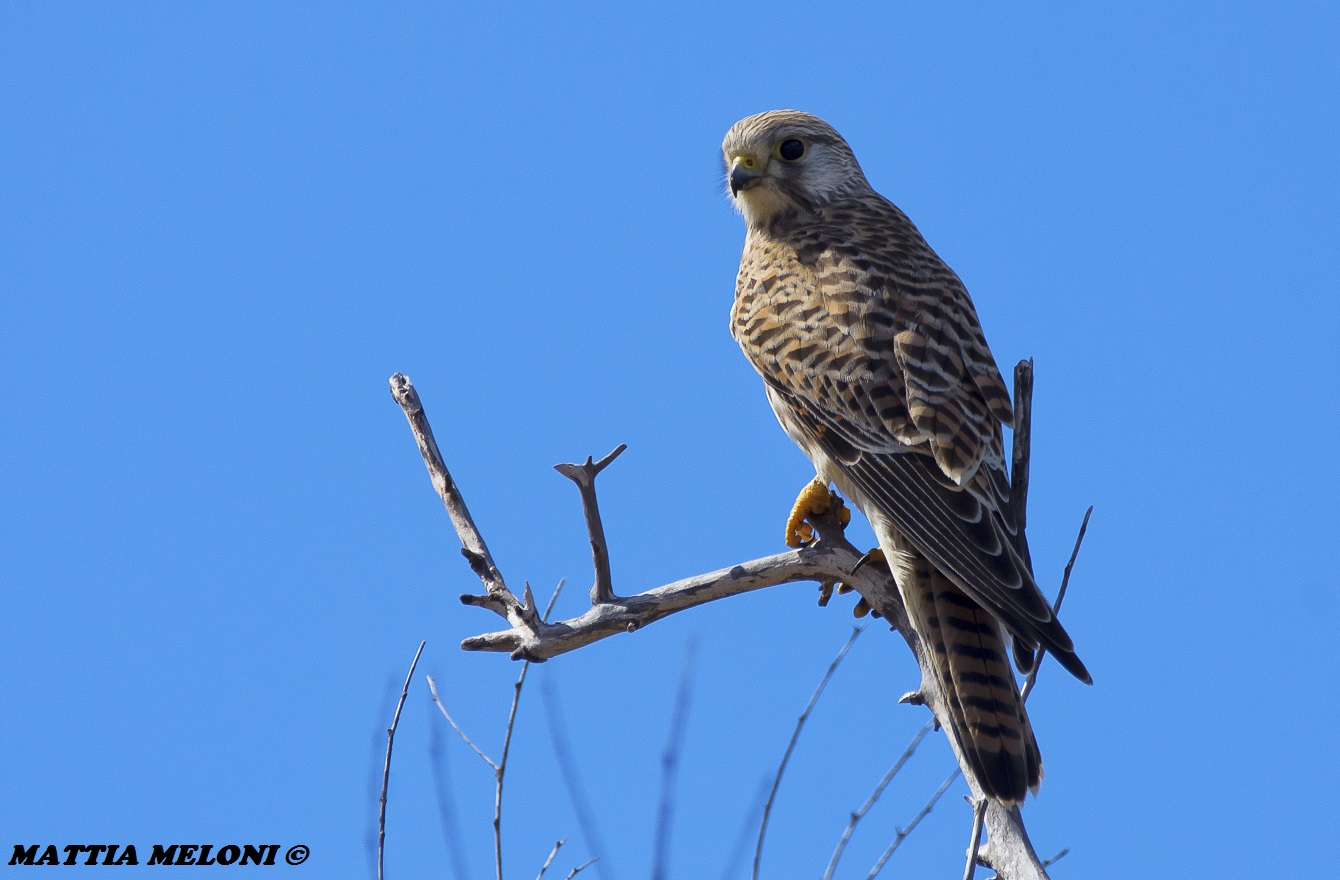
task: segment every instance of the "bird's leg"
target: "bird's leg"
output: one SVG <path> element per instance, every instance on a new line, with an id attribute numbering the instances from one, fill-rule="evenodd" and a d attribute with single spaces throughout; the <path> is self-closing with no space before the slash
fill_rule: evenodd
<path id="1" fill-rule="evenodd" d="M 813 540 L 815 535 L 813 527 L 805 520 L 809 517 L 827 513 L 833 505 L 837 505 L 839 512 L 839 522 L 844 528 L 850 521 L 850 512 L 836 492 L 831 491 L 826 483 L 815 477 L 798 495 L 786 523 L 785 532 L 785 543 L 790 547 L 801 547 Z"/>

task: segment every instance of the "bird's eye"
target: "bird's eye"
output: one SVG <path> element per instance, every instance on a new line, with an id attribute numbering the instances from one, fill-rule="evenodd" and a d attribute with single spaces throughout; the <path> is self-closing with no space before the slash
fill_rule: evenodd
<path id="1" fill-rule="evenodd" d="M 778 151 L 778 155 L 783 159 L 787 161 L 797 161 L 805 154 L 805 146 L 802 141 L 793 138 L 783 141 L 780 145 Z"/>

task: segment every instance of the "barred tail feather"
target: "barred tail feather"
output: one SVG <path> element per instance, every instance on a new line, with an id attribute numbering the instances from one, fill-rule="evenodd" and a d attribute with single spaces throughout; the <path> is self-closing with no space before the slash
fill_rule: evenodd
<path id="1" fill-rule="evenodd" d="M 1042 776 L 1040 753 L 1018 690 L 1001 630 L 995 619 L 934 568 L 925 558 L 917 554 L 909 566 L 915 594 L 907 604 L 912 623 L 921 637 L 942 693 L 950 728 L 983 793 L 1005 803 L 1021 802 L 1029 790 L 1036 792 Z"/>

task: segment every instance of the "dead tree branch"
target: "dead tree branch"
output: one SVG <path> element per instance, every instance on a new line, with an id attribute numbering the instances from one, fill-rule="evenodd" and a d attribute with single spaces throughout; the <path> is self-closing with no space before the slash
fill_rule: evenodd
<path id="1" fill-rule="evenodd" d="M 904 752 L 881 780 L 871 794 L 859 809 L 852 813 L 821 880 L 831 880 L 842 855 L 857 825 L 879 799 L 883 792 L 915 752 L 921 741 L 933 729 L 934 721 L 929 721 L 920 729 Z"/>
<path id="2" fill-rule="evenodd" d="M 1056 598 L 1053 604 L 1053 614 L 1058 615 L 1067 590 L 1072 570 L 1085 535 L 1090 517 L 1094 509 L 1092 504 L 1084 514 L 1072 552 L 1065 567 L 1061 584 Z M 1021 698 L 1025 701 L 1034 687 L 1040 671 L 1043 654 L 1039 653 L 1035 663 L 1026 680 L 1021 692 Z"/>
<path id="3" fill-rule="evenodd" d="M 514 694 L 509 713 L 500 760 L 495 768 L 496 783 L 495 788 L 495 809 L 493 821 L 495 849 L 495 862 L 497 873 L 497 880 L 503 880 L 501 830 L 501 812 L 504 781 L 520 698 L 530 665 L 528 662 L 523 664 L 518 678 L 514 685 Z M 551 597 L 542 619 L 548 617 L 565 583 L 560 581 Z M 527 600 L 534 606 L 528 583 L 526 589 Z"/>
<path id="4" fill-rule="evenodd" d="M 576 769 L 579 765 L 569 745 L 558 699 L 554 690 L 553 675 L 543 679 L 542 694 L 548 719 L 551 739 L 564 785 L 577 818 L 582 837 L 586 841 L 588 850 L 606 856 L 605 860 L 599 862 L 597 869 L 602 877 L 614 874 L 607 857 L 608 851 L 603 842 L 594 813 L 589 806 L 579 774 Z M 601 855 L 597 855 L 589 864 L 598 860 Z"/>
<path id="5" fill-rule="evenodd" d="M 817 536 L 807 547 L 742 563 L 624 597 L 614 595 L 604 532 L 596 497 L 595 477 L 625 449 L 622 445 L 599 461 L 558 465 L 557 470 L 575 482 L 580 490 L 595 570 L 591 609 L 576 617 L 550 624 L 541 618 L 528 586 L 520 600 L 505 584 L 446 467 L 410 380 L 398 373 L 391 378 L 392 394 L 406 415 L 434 485 L 444 502 L 463 547 L 463 553 L 484 587 L 484 595 L 461 595 L 462 603 L 490 610 L 506 620 L 507 628 L 466 638 L 461 645 L 464 650 L 508 652 L 513 659 L 540 662 L 619 633 L 632 633 L 671 614 L 715 600 L 781 584 L 808 581 L 818 582 L 825 597 L 838 583 L 858 591 L 862 603 L 887 620 L 904 638 L 923 672 L 920 687 L 904 697 L 904 701 L 927 706 L 942 725 L 949 715 L 920 641 L 907 622 L 906 613 L 892 578 L 877 565 L 856 567 L 863 555 L 844 536 L 838 505 L 808 519 Z M 1045 870 L 1029 841 L 1018 809 L 990 802 L 983 819 L 989 840 L 978 855 L 1005 880 L 1046 880 Z M 1012 508 L 1020 525 L 1026 521 L 1031 425 L 1032 363 L 1022 360 L 1015 370 L 1016 392 L 1012 460 Z M 983 800 L 979 784 L 965 771 L 974 802 Z M 969 767 L 953 738 L 948 738 L 960 767 Z"/>
<path id="6" fill-rule="evenodd" d="M 499 768 L 497 763 L 487 756 L 465 733 L 450 714 L 438 694 L 435 679 L 431 675 L 426 677 L 432 698 L 441 713 L 460 737 L 496 774 Z"/>
<path id="7" fill-rule="evenodd" d="M 650 877 L 654 880 L 665 880 L 669 875 L 668 869 L 676 783 L 680 752 L 685 736 L 689 710 L 692 702 L 691 691 L 696 664 L 696 640 L 690 639 L 686 647 L 670 725 L 670 730 L 662 757 L 659 801 L 653 843 Z"/>
<path id="8" fill-rule="evenodd" d="M 1025 530 L 1027 517 L 1027 498 L 1029 487 L 1031 447 L 1031 401 L 1033 386 L 1033 363 L 1031 358 L 1019 362 L 1015 367 L 1014 422 L 1012 444 L 1011 479 L 1011 508 L 1020 533 Z"/>
<path id="9" fill-rule="evenodd" d="M 394 713 L 391 725 L 387 730 L 387 745 L 379 805 L 378 840 L 378 880 L 384 876 L 384 851 L 386 810 L 388 795 L 390 769 L 394 739 L 400 715 L 407 697 L 409 685 L 426 641 L 421 641 L 413 659 Z"/>
<path id="10" fill-rule="evenodd" d="M 962 769 L 956 769 L 943 782 L 920 811 L 905 828 L 897 829 L 895 838 L 881 855 L 868 875 L 867 880 L 875 880 L 889 859 L 901 844 L 931 811 L 955 780 L 962 775 Z"/>
<path id="11" fill-rule="evenodd" d="M 977 800 L 973 805 L 973 812 L 974 818 L 972 827 L 971 842 L 967 855 L 965 871 L 963 880 L 973 880 L 978 861 L 978 856 L 980 849 L 987 799 Z"/>
<path id="12" fill-rule="evenodd" d="M 536 880 L 542 880 L 544 875 L 552 864 L 559 851 L 566 841 L 566 837 L 556 842 L 542 866 L 537 876 Z"/>
<path id="13" fill-rule="evenodd" d="M 782 779 L 801 732 L 805 724 L 836 670 L 855 642 L 864 630 L 866 626 L 854 627 L 852 634 L 840 650 L 816 688 L 799 718 L 790 740 L 785 750 L 764 806 L 755 851 L 751 876 L 753 880 L 758 880 L 763 847 L 772 807 Z"/>
<path id="14" fill-rule="evenodd" d="M 493 771 L 495 778 L 495 808 L 493 822 L 496 878 L 502 880 L 502 870 L 501 813 L 503 789 L 508 758 L 521 692 L 530 666 L 528 662 L 523 664 L 518 678 L 514 685 L 514 692 L 504 736 L 504 742 L 500 760 L 495 762 L 474 743 L 451 716 L 438 694 L 433 676 L 426 676 L 428 686 L 434 702 L 448 722 L 461 738 Z M 543 616 L 547 619 L 565 583 L 560 581 L 551 597 Z M 548 867 L 564 841 L 558 841 L 541 870 L 541 877 Z"/>
<path id="15" fill-rule="evenodd" d="M 592 605 L 612 602 L 615 598 L 613 591 L 608 550 L 602 522 L 600 517 L 594 482 L 596 476 L 618 457 L 627 448 L 626 444 L 621 444 L 598 462 L 593 462 L 589 455 L 584 464 L 560 464 L 555 466 L 555 470 L 572 480 L 577 486 L 581 495 L 583 510 L 591 544 L 594 572 L 594 581 L 590 593 Z"/>

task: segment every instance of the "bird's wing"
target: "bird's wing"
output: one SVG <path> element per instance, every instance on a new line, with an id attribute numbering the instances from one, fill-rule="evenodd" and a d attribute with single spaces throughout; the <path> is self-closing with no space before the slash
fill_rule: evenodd
<path id="1" fill-rule="evenodd" d="M 757 242 L 753 263 L 787 267 L 767 309 L 757 309 L 752 327 L 737 319 L 735 333 L 751 362 L 801 425 L 890 522 L 940 570 L 1027 645 L 1041 644 L 1082 681 L 1091 679 L 1031 575 L 1009 502 L 1010 488 L 1004 465 L 1000 425 L 1012 419 L 1008 393 L 983 337 L 972 302 L 957 276 L 921 241 L 921 251 L 873 261 L 844 247 L 831 247 L 785 259 L 787 247 Z M 921 238 L 903 217 L 917 242 Z"/>

